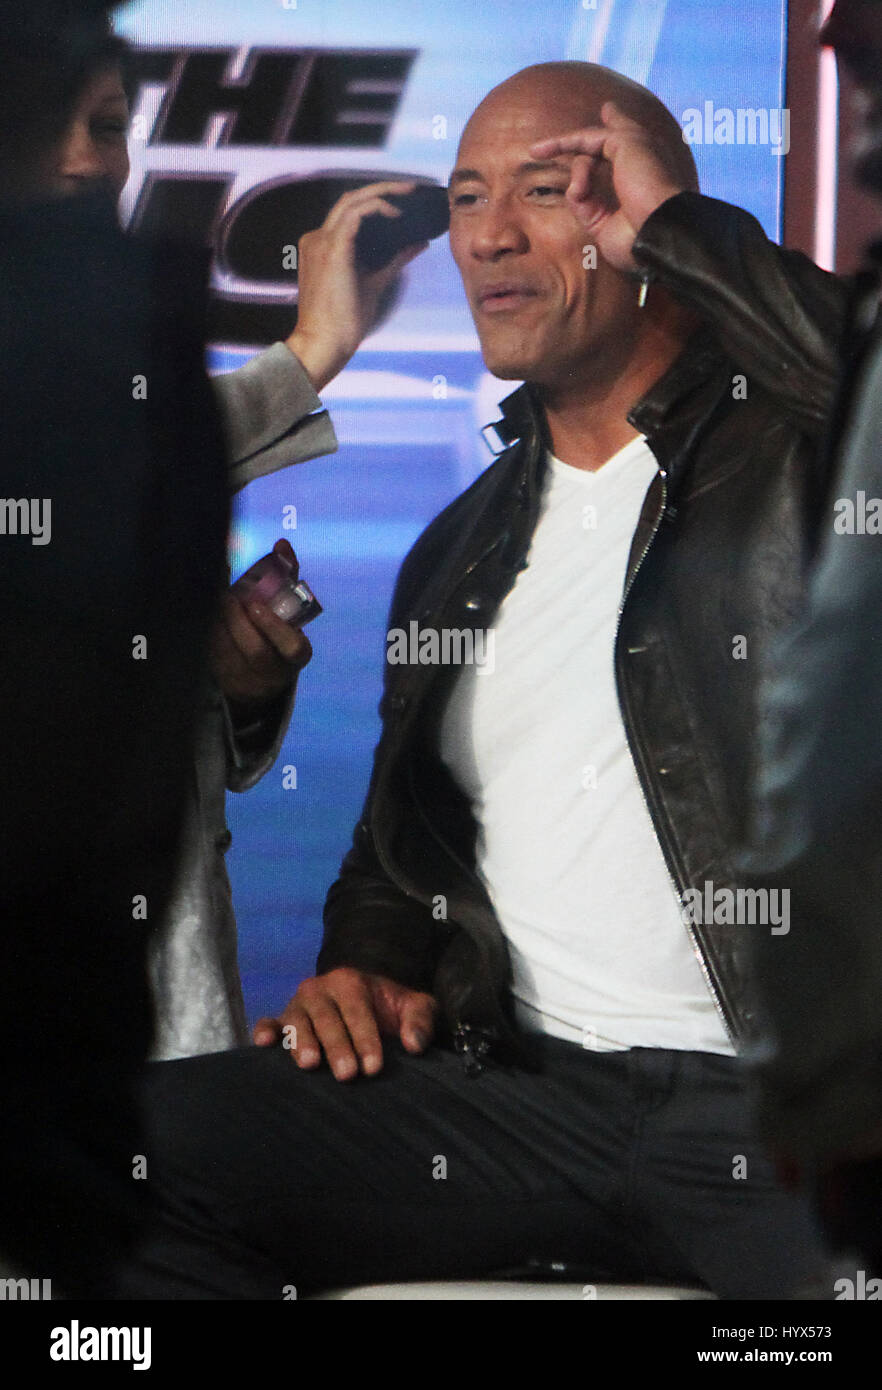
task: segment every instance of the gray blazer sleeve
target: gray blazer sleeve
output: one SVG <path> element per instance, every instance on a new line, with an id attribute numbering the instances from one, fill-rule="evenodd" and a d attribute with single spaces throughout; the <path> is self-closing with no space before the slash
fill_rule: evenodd
<path id="1" fill-rule="evenodd" d="M 228 701 L 221 697 L 226 755 L 225 784 L 228 790 L 240 793 L 248 790 L 255 785 L 274 764 L 280 751 L 293 711 L 295 700 L 295 683 L 293 679 L 286 690 L 267 711 L 247 727 L 235 727 Z"/>
<path id="2" fill-rule="evenodd" d="M 236 370 L 214 377 L 213 382 L 224 421 L 229 458 L 230 492 L 238 491 L 251 481 L 297 463 L 336 451 L 338 444 L 333 426 L 302 364 L 284 343 L 278 342 Z M 222 699 L 226 757 L 226 786 L 233 791 L 246 791 L 258 781 L 276 760 L 295 704 L 293 679 L 287 695 L 274 702 L 270 710 L 246 730 L 235 728 L 226 701 Z"/>
<path id="3" fill-rule="evenodd" d="M 331 421 L 300 362 L 284 343 L 279 342 L 264 351 L 240 368 L 214 377 L 213 382 L 223 419 L 230 460 L 229 477 L 231 492 L 236 492 L 253 480 L 292 465 L 337 451 L 338 443 Z"/>

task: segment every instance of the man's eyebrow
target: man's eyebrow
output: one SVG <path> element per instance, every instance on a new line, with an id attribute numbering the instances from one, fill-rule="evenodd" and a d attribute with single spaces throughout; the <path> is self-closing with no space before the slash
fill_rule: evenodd
<path id="1" fill-rule="evenodd" d="M 465 168 L 456 168 L 451 174 L 448 187 L 452 187 L 455 183 L 467 181 L 483 181 L 482 177 L 477 170 Z"/>
<path id="2" fill-rule="evenodd" d="M 571 167 L 569 163 L 559 160 L 545 160 L 543 161 L 528 161 L 519 165 L 515 171 L 517 175 L 523 175 L 544 172 L 557 172 L 569 176 L 571 172 Z M 465 168 L 453 170 L 449 182 L 449 188 L 456 183 L 468 181 L 474 181 L 485 182 L 484 178 L 477 170 Z"/>

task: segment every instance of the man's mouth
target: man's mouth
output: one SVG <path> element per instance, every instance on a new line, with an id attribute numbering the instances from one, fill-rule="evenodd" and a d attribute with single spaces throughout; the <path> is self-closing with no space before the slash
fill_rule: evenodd
<path id="1" fill-rule="evenodd" d="M 489 286 L 478 293 L 478 306 L 483 313 L 494 313 L 519 309 L 529 301 L 537 297 L 537 291 L 528 285 L 506 282 Z"/>

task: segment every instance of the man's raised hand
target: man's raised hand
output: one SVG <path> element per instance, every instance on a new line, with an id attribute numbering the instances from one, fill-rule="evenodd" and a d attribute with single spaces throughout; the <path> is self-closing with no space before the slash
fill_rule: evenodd
<path id="1" fill-rule="evenodd" d="M 259 1019 L 252 1036 L 257 1046 L 287 1045 L 296 1064 L 305 1070 L 318 1067 L 324 1054 L 337 1080 L 350 1080 L 360 1072 L 370 1076 L 380 1071 L 383 1064 L 382 1036 L 397 1036 L 406 1050 L 414 1054 L 423 1053 L 434 1035 L 437 1004 L 431 995 L 411 989 L 387 977 L 342 967 L 303 981 L 280 1017 Z"/>
<path id="2" fill-rule="evenodd" d="M 636 269 L 632 254 L 633 242 L 646 219 L 664 202 L 686 188 L 662 142 L 654 138 L 642 125 L 624 115 L 614 102 L 608 100 L 601 108 L 602 124 L 538 142 L 529 149 L 532 159 L 550 159 L 569 154 L 573 155 L 571 178 L 566 197 L 576 215 L 591 235 L 605 260 L 619 271 Z"/>

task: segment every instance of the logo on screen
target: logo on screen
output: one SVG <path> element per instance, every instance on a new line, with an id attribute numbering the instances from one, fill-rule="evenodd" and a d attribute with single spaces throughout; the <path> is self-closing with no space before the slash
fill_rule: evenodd
<path id="1" fill-rule="evenodd" d="M 264 344 L 289 335 L 292 326 L 297 280 L 296 255 L 290 251 L 304 233 L 318 226 L 342 193 L 378 179 L 409 176 L 398 169 L 353 167 L 347 152 L 384 149 L 418 51 L 414 50 L 215 48 L 135 48 L 132 60 L 132 84 L 138 94 L 146 87 L 160 88 L 162 97 L 155 119 L 139 132 L 153 155 L 135 200 L 130 225 L 138 233 L 196 240 L 214 249 L 211 338 L 217 342 Z M 270 178 L 262 177 L 255 149 L 292 152 L 292 172 Z M 204 168 L 181 168 L 180 151 L 184 148 L 229 152 L 223 171 L 206 158 Z M 303 174 L 296 171 L 298 150 L 323 151 L 326 167 Z M 249 185 L 231 197 L 231 188 L 245 173 Z M 155 155 L 167 151 L 167 164 Z"/>

